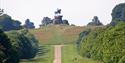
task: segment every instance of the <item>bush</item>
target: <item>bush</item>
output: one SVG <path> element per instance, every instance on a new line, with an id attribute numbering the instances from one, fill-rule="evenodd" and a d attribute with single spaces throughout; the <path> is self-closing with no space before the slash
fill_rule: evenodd
<path id="1" fill-rule="evenodd" d="M 81 40 L 79 51 L 81 55 L 85 57 L 92 58 L 94 59 L 103 61 L 105 63 L 115 63 L 122 62 L 122 59 L 120 59 L 124 56 L 125 50 L 125 23 L 123 22 L 119 22 L 121 23 L 117 23 L 119 24 L 115 26 L 111 26 L 107 28 L 96 28 L 95 30 L 91 30 L 91 31 L 86 37 L 84 40 Z"/>
<path id="2" fill-rule="evenodd" d="M 20 58 L 23 59 L 30 59 L 35 57 L 38 51 L 38 42 L 33 35 L 28 32 L 28 30 L 23 30 L 19 31 L 18 32 L 16 31 L 12 31 L 7 33 L 10 39 L 11 39 L 11 43 L 14 47 L 15 45 L 15 47 L 18 51 L 20 54 Z"/>
<path id="3" fill-rule="evenodd" d="M 8 35 L 4 34 L 4 32 L 0 30 L 0 63 L 18 63 L 19 61 L 19 55 L 16 49 L 11 45 L 10 40 L 7 36 Z"/>
<path id="4" fill-rule="evenodd" d="M 84 36 L 82 39 L 81 43 L 80 44 L 80 49 L 79 47 L 80 51 L 80 54 L 83 56 L 90 58 L 91 56 L 92 51 L 91 50 L 94 44 L 95 40 L 99 33 L 101 33 L 103 30 L 103 28 L 99 27 L 95 29 L 90 29 L 88 35 Z M 83 47 L 83 45 L 84 45 L 84 46 Z"/>

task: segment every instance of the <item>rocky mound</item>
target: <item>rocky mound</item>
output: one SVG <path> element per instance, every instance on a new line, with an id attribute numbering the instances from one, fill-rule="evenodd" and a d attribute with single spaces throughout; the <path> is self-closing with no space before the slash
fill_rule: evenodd
<path id="1" fill-rule="evenodd" d="M 57 17 L 56 15 L 54 19 L 53 20 L 53 24 L 63 24 L 62 17 L 64 16 L 59 15 Z"/>
<path id="2" fill-rule="evenodd" d="M 61 9 L 57 9 L 57 11 L 55 13 L 54 19 L 52 19 L 48 17 L 44 17 L 42 21 L 42 25 L 39 26 L 46 26 L 51 24 L 56 25 L 64 24 L 65 25 L 69 25 L 69 24 L 68 20 L 63 20 L 62 17 L 63 19 L 63 15 L 61 15 Z"/>

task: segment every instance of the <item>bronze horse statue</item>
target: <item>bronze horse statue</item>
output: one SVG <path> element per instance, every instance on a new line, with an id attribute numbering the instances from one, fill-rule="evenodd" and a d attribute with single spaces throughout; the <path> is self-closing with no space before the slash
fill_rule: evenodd
<path id="1" fill-rule="evenodd" d="M 57 9 L 57 11 L 55 11 L 55 14 L 61 14 L 61 9 Z"/>

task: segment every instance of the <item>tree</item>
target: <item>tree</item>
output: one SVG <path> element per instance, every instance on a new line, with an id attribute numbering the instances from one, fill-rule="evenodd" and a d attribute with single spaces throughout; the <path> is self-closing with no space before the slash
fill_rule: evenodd
<path id="1" fill-rule="evenodd" d="M 26 19 L 24 26 L 26 29 L 31 29 L 35 28 L 34 23 L 32 21 L 31 23 L 29 19 Z"/>
<path id="2" fill-rule="evenodd" d="M 14 20 L 11 18 L 12 17 L 6 14 L 4 14 L 0 16 L 0 26 L 1 26 L 3 31 L 16 30 L 22 29 L 21 28 L 21 22 L 17 21 L 19 20 Z"/>
<path id="3" fill-rule="evenodd" d="M 121 3 L 121 4 L 116 5 L 112 11 L 112 15 L 111 13 L 112 16 L 112 20 L 110 24 L 114 26 L 119 22 L 121 21 L 125 22 L 125 3 Z"/>
<path id="4" fill-rule="evenodd" d="M 17 52 L 14 48 L 15 47 L 12 47 L 10 40 L 6 35 L 7 34 L 3 34 L 5 33 L 1 30 L 0 31 L 0 63 L 18 63 L 19 61 L 19 56 Z"/>
<path id="5" fill-rule="evenodd" d="M 103 25 L 100 21 L 97 16 L 94 16 L 92 20 L 92 22 L 88 23 L 87 26 L 102 26 Z"/>
<path id="6" fill-rule="evenodd" d="M 20 53 L 20 59 L 31 59 L 35 57 L 38 51 L 38 42 L 34 36 L 27 31 L 29 30 L 23 29 L 25 30 L 16 31 L 12 31 L 7 33 L 11 41 L 14 41 L 10 43 L 13 44 L 14 47 L 15 45 L 16 49 L 17 47 L 18 53 Z"/>

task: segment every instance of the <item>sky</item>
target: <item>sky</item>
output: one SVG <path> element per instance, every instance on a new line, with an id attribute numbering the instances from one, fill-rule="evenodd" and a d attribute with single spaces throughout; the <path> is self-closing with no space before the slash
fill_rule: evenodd
<path id="1" fill-rule="evenodd" d="M 93 16 L 98 16 L 100 21 L 104 24 L 106 25 L 106 24 L 110 23 L 112 18 L 111 15 L 112 10 L 117 4 L 125 2 L 125 0 L 0 0 L 0 7 L 3 8 L 6 14 L 10 15 L 13 19 L 18 20 L 22 22 L 23 25 L 26 19 L 30 19 L 32 23 L 33 21 L 35 25 L 38 28 L 41 23 L 42 19 L 47 16 L 53 19 L 54 17 L 54 13 L 58 7 L 59 8 L 63 10 L 62 11 L 63 19 L 67 19 L 68 20 L 70 24 L 74 24 L 79 26 L 83 26 L 87 24 L 87 23 L 92 21 Z"/>

